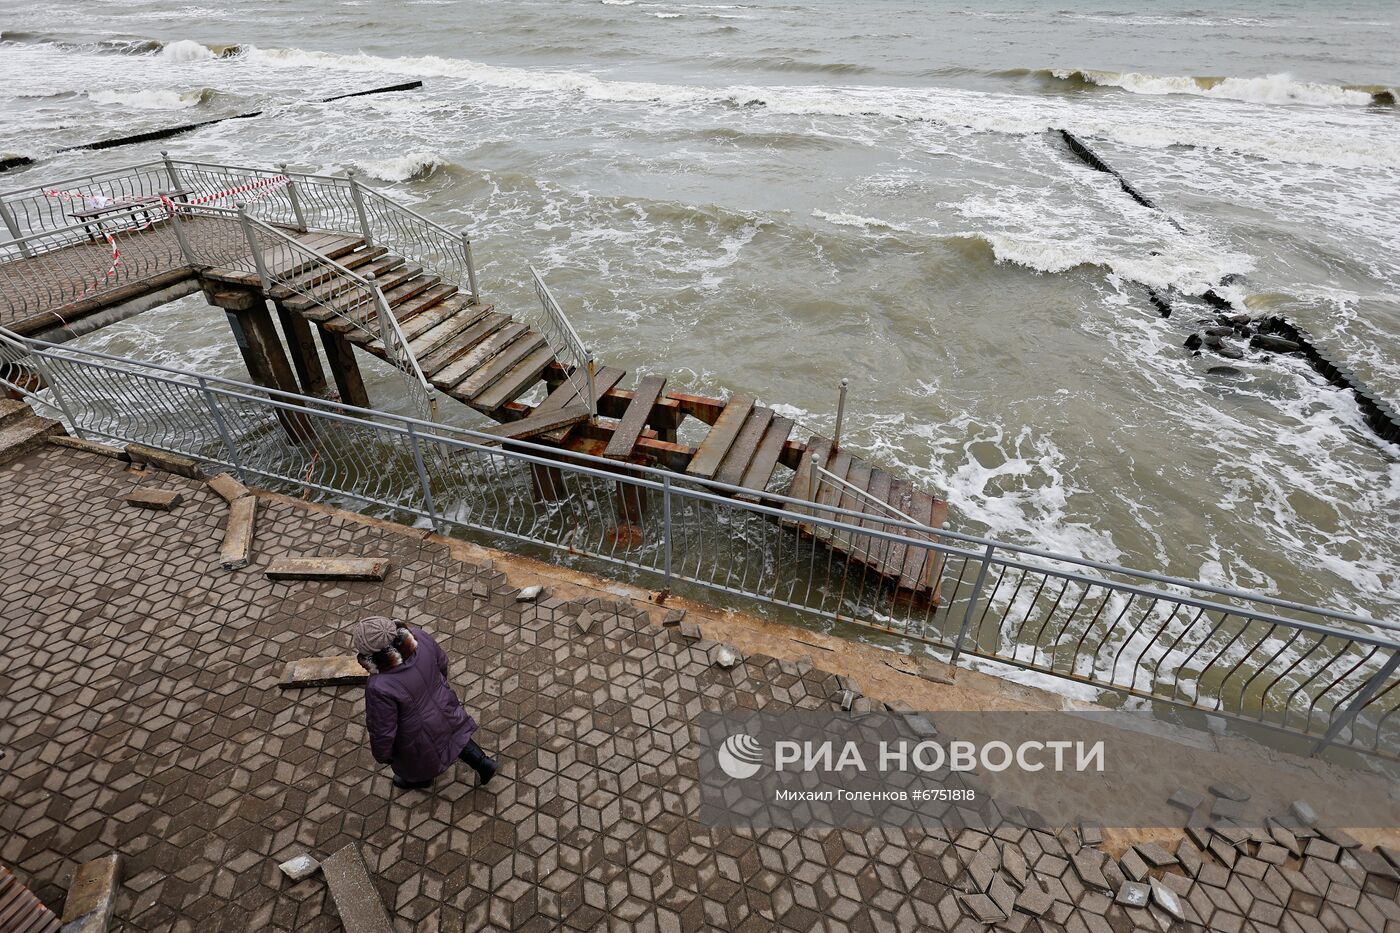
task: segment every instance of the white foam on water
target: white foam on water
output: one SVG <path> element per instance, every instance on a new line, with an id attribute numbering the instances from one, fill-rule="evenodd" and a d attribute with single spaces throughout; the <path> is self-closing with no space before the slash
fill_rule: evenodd
<path id="1" fill-rule="evenodd" d="M 183 92 L 170 89 L 147 89 L 149 90 L 125 91 L 110 90 L 90 91 L 86 95 L 93 103 L 105 106 L 112 106 L 125 109 L 148 110 L 173 110 L 186 109 L 198 106 L 205 98 L 205 90 Z"/>
<path id="2" fill-rule="evenodd" d="M 839 226 L 862 228 L 869 230 L 914 233 L 913 229 L 905 226 L 877 218 L 861 216 L 843 212 L 829 212 L 815 208 L 812 212 L 813 216 Z"/>
<path id="3" fill-rule="evenodd" d="M 181 39 L 167 44 L 156 53 L 156 57 L 163 61 L 172 62 L 191 62 L 212 60 L 216 57 L 214 51 L 207 46 L 189 39 Z"/>

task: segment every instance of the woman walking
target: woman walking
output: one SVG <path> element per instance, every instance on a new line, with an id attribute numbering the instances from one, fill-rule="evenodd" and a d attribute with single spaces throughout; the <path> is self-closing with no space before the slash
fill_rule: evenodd
<path id="1" fill-rule="evenodd" d="M 475 770 L 480 785 L 488 784 L 499 767 L 472 739 L 479 725 L 466 713 L 447 680 L 448 668 L 446 654 L 428 634 L 419 628 L 410 629 L 384 616 L 361 619 L 354 632 L 353 645 L 360 663 L 371 673 L 366 688 L 366 719 L 374 759 L 393 768 L 393 785 L 403 789 L 426 788 L 458 758 Z"/>

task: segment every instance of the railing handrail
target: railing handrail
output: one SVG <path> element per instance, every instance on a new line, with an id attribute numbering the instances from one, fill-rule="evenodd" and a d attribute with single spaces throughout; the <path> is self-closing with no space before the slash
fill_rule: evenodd
<path id="1" fill-rule="evenodd" d="M 160 209 L 150 203 L 120 208 L 104 214 L 99 218 L 85 222 L 77 222 L 60 227 L 50 228 L 18 237 L 0 241 L 0 250 L 28 245 L 33 241 L 65 234 L 83 232 L 89 235 L 96 226 L 118 220 L 128 219 L 138 214 L 148 214 Z M 119 229 L 114 231 L 106 231 L 115 235 L 131 231 Z"/>
<path id="2" fill-rule="evenodd" d="M 86 180 L 109 178 L 113 178 L 145 169 L 162 168 L 164 163 L 160 160 L 150 160 L 150 161 L 134 163 L 95 173 L 84 173 L 65 178 L 32 185 L 25 185 L 0 191 L 0 201 L 14 196 L 44 191 Z"/>
<path id="3" fill-rule="evenodd" d="M 885 510 L 900 519 L 913 525 L 934 530 L 929 526 L 925 526 L 910 516 L 833 473 L 814 463 L 813 468 L 827 480 L 834 482 L 862 499 L 871 503 Z"/>
<path id="4" fill-rule="evenodd" d="M 1227 613 L 1231 615 L 1353 640 L 1388 648 L 1400 649 L 1400 639 L 1389 640 L 1379 632 L 1400 634 L 1400 625 L 1243 591 L 1230 590 L 1196 582 L 1045 551 L 802 500 L 776 493 L 764 492 L 764 502 L 740 502 L 741 508 L 790 522 L 796 517 L 781 505 L 801 506 L 801 522 L 897 543 L 905 543 L 947 554 L 980 557 L 977 551 L 941 541 L 899 534 L 897 529 L 1098 570 L 1184 589 L 1185 594 L 1084 576 L 1065 569 L 994 558 L 1000 565 L 1050 574 L 1063 579 L 1090 580 L 1096 585 Z M 562 463 L 557 449 L 521 440 L 509 440 L 506 450 L 498 436 L 417 418 L 316 399 L 317 404 L 342 410 L 345 414 L 325 413 L 338 420 L 359 421 L 370 415 L 379 427 L 407 432 L 411 424 L 420 437 L 463 445 L 476 451 L 524 457 L 529 462 L 568 469 L 576 466 L 590 475 L 604 475 L 617 480 L 616 461 L 572 451 Z M 174 368 L 19 336 L 0 328 L 0 340 L 50 358 L 73 354 L 184 378 L 150 377 L 171 383 L 188 384 L 190 379 L 217 382 L 229 387 L 229 394 L 284 408 L 301 408 L 307 399 L 300 395 L 220 377 L 203 376 Z M 735 506 L 734 492 L 752 496 L 754 490 L 694 477 L 681 478 L 696 489 L 687 489 L 665 470 L 638 465 L 628 465 L 636 484 L 647 488 L 679 490 L 704 500 Z M 1326 618 L 1377 630 L 1371 633 L 1349 631 L 1302 619 L 1291 619 L 1245 607 L 1214 602 L 1191 595 L 1203 592 Z M 860 519 L 860 526 L 812 513 L 815 508 L 828 515 Z M 881 523 L 881 530 L 863 525 L 872 519 Z M 402 422 L 400 429 L 384 422 Z"/>

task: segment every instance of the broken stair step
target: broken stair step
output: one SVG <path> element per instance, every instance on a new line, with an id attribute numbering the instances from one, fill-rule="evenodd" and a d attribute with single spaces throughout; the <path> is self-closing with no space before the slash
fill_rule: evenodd
<path id="1" fill-rule="evenodd" d="M 789 493 L 791 498 L 807 501 L 811 501 L 812 491 L 812 480 L 814 476 L 814 466 L 824 466 L 831 447 L 830 440 L 813 435 L 807 443 L 791 482 Z M 792 504 L 787 504 L 785 510 L 803 514 L 809 512 L 806 508 Z"/>
<path id="2" fill-rule="evenodd" d="M 112 853 L 103 857 L 82 863 L 75 872 L 65 899 L 62 918 L 62 933 L 105 933 L 111 925 L 121 887 L 122 861 L 120 854 Z"/>
<path id="3" fill-rule="evenodd" d="M 492 411 L 516 399 L 539 381 L 544 371 L 554 358 L 552 349 L 543 344 L 517 363 L 486 390 L 472 399 L 473 406 L 486 411 Z"/>
<path id="4" fill-rule="evenodd" d="M 458 286 L 439 281 L 411 299 L 392 305 L 401 330 L 408 340 L 408 324 L 417 316 L 425 313 L 458 293 Z"/>
<path id="5" fill-rule="evenodd" d="M 220 550 L 220 563 L 225 570 L 234 570 L 246 567 L 251 559 L 258 499 L 254 496 L 246 495 L 233 500 L 230 504 L 228 517 Z"/>
<path id="6" fill-rule="evenodd" d="M 476 372 L 487 364 L 498 353 L 517 340 L 528 328 L 524 324 L 510 322 L 474 346 L 469 352 L 429 377 L 430 381 L 437 387 L 446 392 L 468 379 Z"/>
<path id="7" fill-rule="evenodd" d="M 385 298 L 391 309 L 395 311 L 397 321 L 397 310 L 400 306 L 440 283 L 440 277 L 431 273 L 420 272 L 420 274 L 391 289 L 385 289 Z"/>
<path id="8" fill-rule="evenodd" d="M 438 323 L 416 337 L 410 338 L 409 350 L 426 370 L 430 366 L 435 371 L 441 369 L 484 337 L 505 324 L 509 319 L 506 315 L 488 311 L 476 307 L 463 305 L 444 315 Z M 484 325 L 480 329 L 472 330 L 479 324 Z"/>
<path id="9" fill-rule="evenodd" d="M 295 659 L 287 663 L 283 670 L 278 686 L 284 689 L 363 684 L 368 680 L 368 673 L 353 654 Z"/>
<path id="10" fill-rule="evenodd" d="M 336 267 L 323 263 L 317 263 L 288 282 L 274 285 L 270 293 L 271 297 L 277 300 L 285 299 L 328 282 L 342 274 Z M 384 247 L 372 247 L 347 254 L 337 261 L 340 265 L 353 271 L 361 268 L 385 255 L 387 251 Z"/>
<path id="11" fill-rule="evenodd" d="M 641 379 L 620 421 L 604 451 L 605 458 L 626 459 L 631 456 L 635 445 L 650 418 L 652 409 L 663 393 L 666 381 L 665 377 L 650 375 Z"/>
<path id="12" fill-rule="evenodd" d="M 477 396 L 483 393 L 517 364 L 546 344 L 544 338 L 539 334 L 526 330 L 483 365 L 454 386 L 449 392 L 459 398 L 465 398 L 474 404 Z"/>
<path id="13" fill-rule="evenodd" d="M 490 310 L 490 306 L 472 305 L 468 296 L 458 292 L 419 314 L 415 314 L 411 317 L 401 318 L 402 329 L 410 344 L 439 324 L 461 313 L 473 312 L 473 316 L 478 316 L 486 310 Z"/>
<path id="14" fill-rule="evenodd" d="M 322 871 L 345 933 L 393 933 L 393 927 L 356 843 L 351 843 L 322 862 Z"/>
<path id="15" fill-rule="evenodd" d="M 715 477 L 717 481 L 730 485 L 739 485 L 742 478 L 758 449 L 774 416 L 774 412 L 770 409 L 762 407 L 754 407 L 722 461 Z"/>
<path id="16" fill-rule="evenodd" d="M 708 479 L 713 478 L 722 460 L 732 445 L 754 406 L 755 400 L 752 396 L 740 394 L 731 397 L 688 465 L 686 470 L 687 474 Z"/>
<path id="17" fill-rule="evenodd" d="M 487 428 L 483 433 L 507 439 L 521 439 L 531 437 L 567 425 L 571 425 L 588 419 L 589 413 L 586 405 L 577 404 L 542 415 L 531 415 L 521 419 Z"/>
<path id="18" fill-rule="evenodd" d="M 790 418 L 776 417 L 771 421 L 751 462 L 738 485 L 760 491 L 765 490 L 781 457 L 785 445 L 795 424 Z"/>
<path id="19" fill-rule="evenodd" d="M 326 231 L 303 234 L 296 237 L 299 243 L 312 249 L 321 255 L 333 259 L 338 259 L 366 245 L 365 239 L 358 235 Z"/>
<path id="20" fill-rule="evenodd" d="M 363 291 L 361 279 L 372 273 L 380 283 L 381 288 L 385 287 L 381 280 L 394 275 L 407 267 L 406 261 L 400 257 L 389 255 L 373 262 L 357 271 L 357 277 L 338 275 L 319 285 L 309 289 L 299 289 L 297 293 L 285 299 L 284 305 L 291 310 L 306 311 L 318 304 L 324 304 L 353 289 L 357 299 Z M 394 279 L 392 283 L 396 284 L 403 279 Z"/>
<path id="21" fill-rule="evenodd" d="M 10 463 L 45 445 L 47 436 L 62 433 L 62 428 L 59 422 L 30 415 L 0 428 L 0 464 Z"/>
<path id="22" fill-rule="evenodd" d="M 597 397 L 601 398 L 624 378 L 628 373 L 624 370 L 607 366 L 595 371 L 594 382 L 594 390 Z M 546 404 L 566 386 L 570 386 L 568 396 L 547 410 L 557 410 L 570 404 L 581 403 L 586 404 L 586 400 L 576 387 L 572 386 L 572 380 L 566 379 L 565 383 L 541 405 Z M 570 425 L 541 435 L 544 439 L 560 444 L 564 442 L 574 426 Z"/>
<path id="23" fill-rule="evenodd" d="M 383 581 L 390 567 L 390 561 L 385 558 L 343 557 L 285 557 L 272 560 L 264 574 L 270 579 Z"/>

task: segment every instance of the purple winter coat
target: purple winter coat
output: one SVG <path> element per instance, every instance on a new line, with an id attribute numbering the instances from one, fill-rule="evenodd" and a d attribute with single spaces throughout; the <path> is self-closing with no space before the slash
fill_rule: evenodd
<path id="1" fill-rule="evenodd" d="M 473 717 L 466 713 L 447 680 L 448 666 L 446 655 L 433 639 L 420 629 L 411 628 L 418 647 L 415 654 L 395 668 L 370 675 L 365 692 L 367 726 L 373 756 L 377 762 L 391 765 L 392 770 L 406 781 L 419 782 L 430 780 L 447 770 L 479 728 Z"/>

